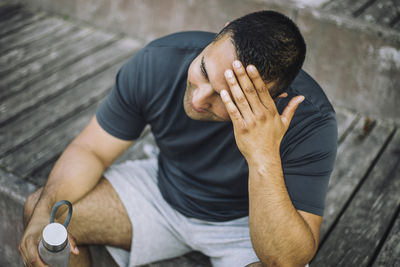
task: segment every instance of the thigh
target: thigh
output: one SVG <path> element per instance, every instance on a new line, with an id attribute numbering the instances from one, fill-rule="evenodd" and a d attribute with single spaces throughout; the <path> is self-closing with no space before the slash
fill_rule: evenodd
<path id="1" fill-rule="evenodd" d="M 68 230 L 76 240 L 79 245 L 97 244 L 101 245 L 106 244 L 126 249 L 130 249 L 132 236 L 132 225 L 125 208 L 116 192 L 110 183 L 103 177 L 95 187 L 85 196 L 73 205 L 73 214 L 69 225 Z M 62 222 L 65 220 L 66 212 L 56 220 Z"/>
<path id="2" fill-rule="evenodd" d="M 225 222 L 205 222 L 203 221 L 190 219 L 192 231 L 191 238 L 192 242 L 196 244 L 195 248 L 210 257 L 211 262 L 214 267 L 233 267 L 238 266 L 242 267 L 253 263 L 260 262 L 253 248 L 249 234 L 248 217 L 245 217 Z"/>
<path id="3" fill-rule="evenodd" d="M 129 266 L 146 264 L 151 262 L 178 256 L 191 250 L 182 240 L 179 234 L 173 226 L 178 222 L 176 220 L 171 222 L 170 217 L 174 215 L 166 211 L 171 209 L 162 197 L 157 184 L 157 175 L 158 165 L 156 159 L 144 160 L 128 161 L 114 165 L 107 170 L 104 175 L 111 184 L 117 193 L 126 209 L 133 228 L 133 233 L 130 253 L 128 256 L 126 251 L 118 250 L 108 247 L 107 248 L 115 260 L 122 265 Z"/>

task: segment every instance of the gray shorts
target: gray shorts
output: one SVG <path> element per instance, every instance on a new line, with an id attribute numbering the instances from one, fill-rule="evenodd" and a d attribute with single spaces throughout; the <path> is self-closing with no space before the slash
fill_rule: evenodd
<path id="1" fill-rule="evenodd" d="M 132 243 L 130 252 L 125 250 L 108 246 L 107 249 L 120 266 L 136 266 L 164 259 L 173 258 L 194 250 L 199 251 L 210 257 L 212 265 L 219 267 L 225 266 L 234 267 L 242 267 L 248 264 L 259 261 L 252 247 L 249 235 L 248 217 L 241 218 L 224 222 L 210 222 L 186 217 L 172 208 L 163 198 L 157 186 L 157 159 L 129 161 L 110 167 L 104 175 L 110 182 L 118 194 L 126 209 L 133 227 Z"/>

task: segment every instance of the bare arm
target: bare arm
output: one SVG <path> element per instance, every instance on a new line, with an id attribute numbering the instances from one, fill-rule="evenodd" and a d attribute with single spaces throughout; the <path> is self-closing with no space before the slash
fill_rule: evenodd
<path id="1" fill-rule="evenodd" d="M 32 266 L 44 266 L 38 256 L 37 247 L 42 229 L 48 224 L 52 206 L 58 201 L 64 199 L 74 203 L 87 194 L 99 181 L 105 169 L 134 142 L 121 140 L 112 136 L 103 130 L 94 117 L 87 126 L 71 143 L 62 154 L 56 163 L 50 174 L 48 179 L 22 238 L 19 249 L 25 264 Z"/>
<path id="2" fill-rule="evenodd" d="M 249 165 L 249 220 L 250 232 L 253 245 L 256 252 L 262 262 L 267 263 L 266 266 L 305 266 L 312 258 L 318 248 L 319 230 L 322 219 L 320 216 L 315 215 L 305 212 L 296 210 L 289 197 L 284 181 L 279 154 L 263 161 L 264 165 L 253 164 Z"/>
<path id="3" fill-rule="evenodd" d="M 87 126 L 71 143 L 66 149 L 56 163 L 50 174 L 34 214 L 39 213 L 47 213 L 49 214 L 54 203 L 62 199 L 66 199 L 73 203 L 77 201 L 92 189 L 98 182 L 106 168 L 134 142 L 130 141 L 121 140 L 112 136 L 103 130 L 94 117 Z"/>
<path id="4" fill-rule="evenodd" d="M 277 110 L 275 104 L 268 91 L 268 87 L 263 81 L 254 66 L 248 66 L 247 70 L 240 64 L 238 68 L 233 65 L 234 73 L 230 69 L 225 72 L 226 80 L 230 90 L 230 94 L 226 91 L 221 91 L 221 96 L 234 126 L 235 139 L 239 149 L 246 159 L 249 167 L 249 223 L 251 240 L 255 251 L 264 266 L 303 266 L 312 259 L 318 246 L 318 235 L 322 217 L 296 210 L 289 197 L 284 181 L 279 149 L 281 141 L 288 128 L 295 111 L 304 98 L 300 96 L 294 97 L 280 116 Z"/>

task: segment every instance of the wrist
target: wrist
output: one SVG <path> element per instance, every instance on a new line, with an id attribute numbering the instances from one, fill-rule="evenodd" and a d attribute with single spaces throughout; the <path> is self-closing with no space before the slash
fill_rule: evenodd
<path id="1" fill-rule="evenodd" d="M 248 164 L 249 168 L 255 168 L 255 169 L 259 168 L 263 166 L 277 166 L 277 165 L 281 166 L 281 161 L 279 147 L 278 148 L 267 150 L 267 152 L 263 153 L 254 154 L 245 158 Z"/>

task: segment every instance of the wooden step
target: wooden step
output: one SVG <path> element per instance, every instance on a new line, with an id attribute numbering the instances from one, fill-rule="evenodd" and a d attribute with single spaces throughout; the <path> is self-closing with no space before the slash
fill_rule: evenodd
<path id="1" fill-rule="evenodd" d="M 71 23 L 64 23 L 64 25 L 57 31 L 53 34 L 44 37 L 40 40 L 10 50 L 0 56 L 0 80 L 9 73 L 17 71 L 19 67 L 23 66 L 30 63 L 39 58 L 44 57 L 49 53 L 60 50 L 65 46 L 75 42 L 85 37 L 94 30 L 90 28 L 79 28 L 75 25 Z M 0 90 L 0 99 L 6 95 L 7 90 Z"/>
<path id="2" fill-rule="evenodd" d="M 335 166 L 331 176 L 326 199 L 326 204 L 323 224 L 321 227 L 321 239 L 323 240 L 329 229 L 334 226 L 334 223 L 347 204 L 353 194 L 367 173 L 370 166 L 378 156 L 394 127 L 388 126 L 380 122 L 373 122 L 366 118 L 362 118 L 357 123 L 354 128 L 340 145 L 338 148 Z"/>
<path id="3" fill-rule="evenodd" d="M 0 88 L 10 88 L 15 84 L 17 84 L 23 81 L 31 84 L 53 73 L 82 58 L 94 53 L 96 51 L 109 45 L 113 42 L 117 40 L 116 35 L 102 32 L 94 32 L 71 44 L 65 44 L 62 49 L 48 50 L 45 56 L 38 58 L 32 62 L 19 67 L 18 70 L 4 76 L 0 82 Z"/>
<path id="4" fill-rule="evenodd" d="M 0 104 L 0 127 L 24 112 L 27 112 L 35 106 L 48 99 L 55 97 L 65 91 L 75 86 L 79 83 L 114 64 L 119 61 L 132 55 L 136 49 L 140 46 L 140 43 L 131 39 L 121 39 L 113 44 L 95 52 L 92 55 L 85 57 L 57 72 L 52 74 L 33 84 L 24 82 L 12 87 L 12 91 L 19 92 L 23 91 L 23 93 L 13 95 Z"/>
<path id="5" fill-rule="evenodd" d="M 117 62 L 116 64 L 81 83 L 57 97 L 43 104 L 35 106 L 33 110 L 25 114 L 10 122 L 6 127 L 0 128 L 0 157 L 11 151 L 16 149 L 35 138 L 43 132 L 52 128 L 53 126 L 71 116 L 78 111 L 100 101 L 112 86 L 114 82 L 117 71 L 123 62 Z"/>
<path id="6" fill-rule="evenodd" d="M 388 235 L 387 239 L 383 245 L 382 249 L 379 253 L 376 260 L 372 266 L 375 267 L 399 266 L 400 266 L 400 257 L 397 255 L 400 255 L 400 207 L 398 207 L 394 225 Z"/>
<path id="7" fill-rule="evenodd" d="M 47 35 L 51 34 L 57 30 L 57 28 L 61 27 L 63 23 L 63 20 L 56 18 L 49 17 L 51 18 L 45 18 L 31 24 L 19 31 L 10 34 L 0 39 L 0 54 L 4 53 L 14 48 L 25 45 L 32 42 L 39 40 Z"/>
<path id="8" fill-rule="evenodd" d="M 397 131 L 393 138 L 389 141 L 387 147 L 377 161 L 371 172 L 361 186 L 357 191 L 346 209 L 323 244 L 313 262 L 317 266 L 322 266 L 327 263 L 331 266 L 370 266 L 380 245 L 384 240 L 385 233 L 392 227 L 391 222 L 388 218 L 396 218 L 397 214 L 397 210 L 400 205 L 400 159 L 399 155 L 400 141 L 400 131 Z M 353 179 L 357 177 L 348 175 L 347 179 Z M 348 186 L 348 183 L 342 183 L 342 187 Z"/>

